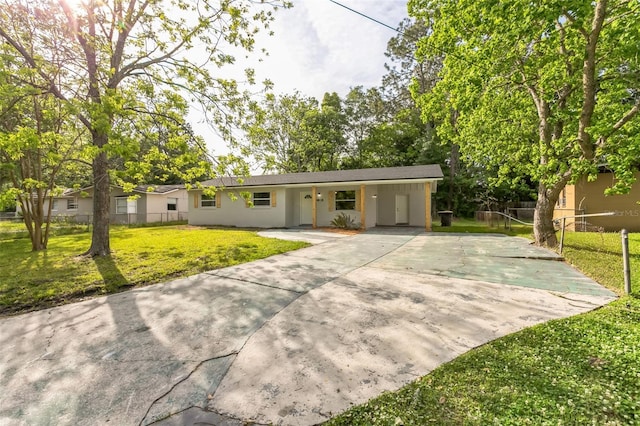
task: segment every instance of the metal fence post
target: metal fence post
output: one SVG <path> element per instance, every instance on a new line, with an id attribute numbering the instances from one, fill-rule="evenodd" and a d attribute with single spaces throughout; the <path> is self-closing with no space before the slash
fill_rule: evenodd
<path id="1" fill-rule="evenodd" d="M 625 294 L 631 294 L 630 266 L 629 257 L 628 230 L 625 229 L 621 229 L 622 248 L 623 258 L 624 280 Z"/>

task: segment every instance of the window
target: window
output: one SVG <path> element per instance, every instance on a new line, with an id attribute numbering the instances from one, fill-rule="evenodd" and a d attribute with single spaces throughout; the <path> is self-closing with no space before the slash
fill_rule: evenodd
<path id="1" fill-rule="evenodd" d="M 561 208 L 565 208 L 566 206 L 567 199 L 566 192 L 566 186 L 562 191 L 560 196 L 557 202 L 557 207 Z"/>
<path id="2" fill-rule="evenodd" d="M 270 206 L 271 204 L 271 193 L 269 192 L 254 192 L 253 195 L 253 205 L 256 206 Z"/>
<path id="3" fill-rule="evenodd" d="M 201 207 L 216 207 L 216 196 L 214 195 L 210 195 L 202 194 L 201 197 L 200 203 Z"/>
<path id="4" fill-rule="evenodd" d="M 178 198 L 167 198 L 167 210 L 170 211 L 177 211 Z"/>
<path id="5" fill-rule="evenodd" d="M 335 210 L 355 210 L 356 204 L 356 193 L 355 189 L 350 191 L 336 191 L 335 196 Z"/>
<path id="6" fill-rule="evenodd" d="M 52 200 L 52 209 L 53 211 L 57 211 L 59 207 L 59 200 L 54 200 L 56 199 Z"/>
<path id="7" fill-rule="evenodd" d="M 77 198 L 73 198 L 71 199 L 67 199 L 67 210 L 77 210 L 78 208 L 78 203 Z"/>
<path id="8" fill-rule="evenodd" d="M 116 214 L 133 214 L 137 213 L 137 204 L 136 200 L 129 200 L 128 197 L 116 197 Z"/>

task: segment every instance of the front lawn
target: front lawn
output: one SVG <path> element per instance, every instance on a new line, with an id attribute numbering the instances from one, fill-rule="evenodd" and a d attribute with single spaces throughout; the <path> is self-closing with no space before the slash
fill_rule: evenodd
<path id="1" fill-rule="evenodd" d="M 623 425 L 640 424 L 640 281 L 640 234 L 630 234 L 632 288 L 634 293 L 595 311 L 573 317 L 541 324 L 483 345 L 437 368 L 429 374 L 395 392 L 388 392 L 329 421 L 327 425 L 428 425 L 540 424 L 557 425 L 591 424 Z M 623 282 L 620 233 L 576 233 L 570 232 L 565 235 L 564 256 L 568 262 L 613 291 L 622 294 Z M 484 224 L 471 221 L 460 221 L 452 227 L 438 229 L 450 231 L 457 228 L 458 232 L 507 232 L 502 228 L 491 228 Z"/>
<path id="2" fill-rule="evenodd" d="M 519 236 L 533 238 L 533 234 L 532 227 L 512 222 L 511 227 L 505 226 L 504 220 L 490 222 L 482 222 L 472 219 L 460 218 L 456 218 L 452 220 L 451 226 L 441 226 L 439 220 L 435 220 L 432 227 L 433 232 L 468 233 L 498 233 L 513 236 Z"/>
<path id="3" fill-rule="evenodd" d="M 90 295 L 114 293 L 136 286 L 147 285 L 258 259 L 304 247 L 306 243 L 263 238 L 250 231 L 196 228 L 185 226 L 159 226 L 142 228 L 113 227 L 111 233 L 111 247 L 114 254 L 105 258 L 89 258 L 77 256 L 89 248 L 91 235 L 87 233 L 51 237 L 47 251 L 32 253 L 30 242 L 27 238 L 0 240 L 0 314 L 22 311 L 70 302 Z"/>

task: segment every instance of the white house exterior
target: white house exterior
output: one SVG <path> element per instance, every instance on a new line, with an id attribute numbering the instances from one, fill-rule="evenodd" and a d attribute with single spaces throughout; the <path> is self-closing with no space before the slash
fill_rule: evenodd
<path id="1" fill-rule="evenodd" d="M 125 193 L 121 187 L 111 187 L 110 214 L 111 223 L 122 224 L 164 222 L 186 220 L 188 213 L 188 193 L 183 185 L 148 185 L 136 187 L 131 193 Z M 84 223 L 91 222 L 93 213 L 93 187 L 77 190 L 66 189 L 60 196 L 53 197 L 52 217 L 59 219 L 64 218 L 68 220 Z M 43 205 L 46 213 L 49 203 L 47 199 Z"/>
<path id="2" fill-rule="evenodd" d="M 431 230 L 431 198 L 437 187 L 437 181 L 442 179 L 442 171 L 438 165 L 416 166 L 270 175 L 252 176 L 240 181 L 234 178 L 220 178 L 202 182 L 203 186 L 216 188 L 216 194 L 212 197 L 206 196 L 202 189 L 189 190 L 189 224 L 268 228 L 296 227 L 300 226 L 323 227 L 330 226 L 333 219 L 340 213 L 345 213 L 364 228 L 401 225 L 424 227 Z M 245 202 L 240 193 L 249 194 L 250 203 Z"/>

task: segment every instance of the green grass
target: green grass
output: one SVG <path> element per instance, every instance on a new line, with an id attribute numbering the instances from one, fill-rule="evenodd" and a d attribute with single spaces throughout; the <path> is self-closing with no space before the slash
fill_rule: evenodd
<path id="1" fill-rule="evenodd" d="M 497 233 L 512 236 L 517 236 L 532 237 L 532 227 L 515 223 L 514 221 L 511 225 L 511 229 L 505 226 L 504 221 L 495 221 L 491 223 L 476 221 L 472 219 L 457 218 L 452 220 L 452 225 L 448 227 L 442 227 L 439 221 L 435 221 L 432 227 L 433 232 L 467 233 Z"/>
<path id="2" fill-rule="evenodd" d="M 113 227 L 111 233 L 111 247 L 114 254 L 105 258 L 78 257 L 90 246 L 90 233 L 56 236 L 50 239 L 48 250 L 40 252 L 31 252 L 30 242 L 27 238 L 0 240 L 0 268 L 3 272 L 0 278 L 0 314 L 16 312 L 70 302 L 91 295 L 112 293 L 139 286 L 251 261 L 306 246 L 306 243 L 263 238 L 250 231 L 195 228 L 183 226 L 164 226 L 139 228 Z"/>
<path id="3" fill-rule="evenodd" d="M 588 276 L 621 295 L 624 291 L 623 276 L 622 246 L 620 233 L 574 232 L 566 232 L 563 253 L 566 260 Z M 632 289 L 638 292 L 640 288 L 640 234 L 632 232 L 629 236 L 630 264 Z"/>
<path id="4" fill-rule="evenodd" d="M 597 310 L 573 317 L 541 324 L 494 341 L 466 353 L 396 392 L 388 392 L 329 421 L 326 425 L 482 425 L 489 424 L 512 425 L 530 424 L 567 425 L 590 424 L 625 425 L 640 424 L 640 296 L 640 234 L 630 234 L 632 288 L 634 293 Z M 564 255 L 567 261 L 611 290 L 622 294 L 623 282 L 620 233 L 571 233 L 565 235 Z M 490 227 L 471 221 L 460 221 L 450 228 L 441 228 L 434 231 L 489 232 Z M 505 233 L 503 228 L 492 231 Z"/>
<path id="5" fill-rule="evenodd" d="M 28 232 L 23 222 L 21 221 L 15 221 L 0 221 L 0 241 L 14 239 L 29 238 Z M 89 226 L 85 224 L 81 224 L 66 222 L 52 222 L 50 230 L 50 237 L 60 235 L 65 235 L 89 232 Z"/>

